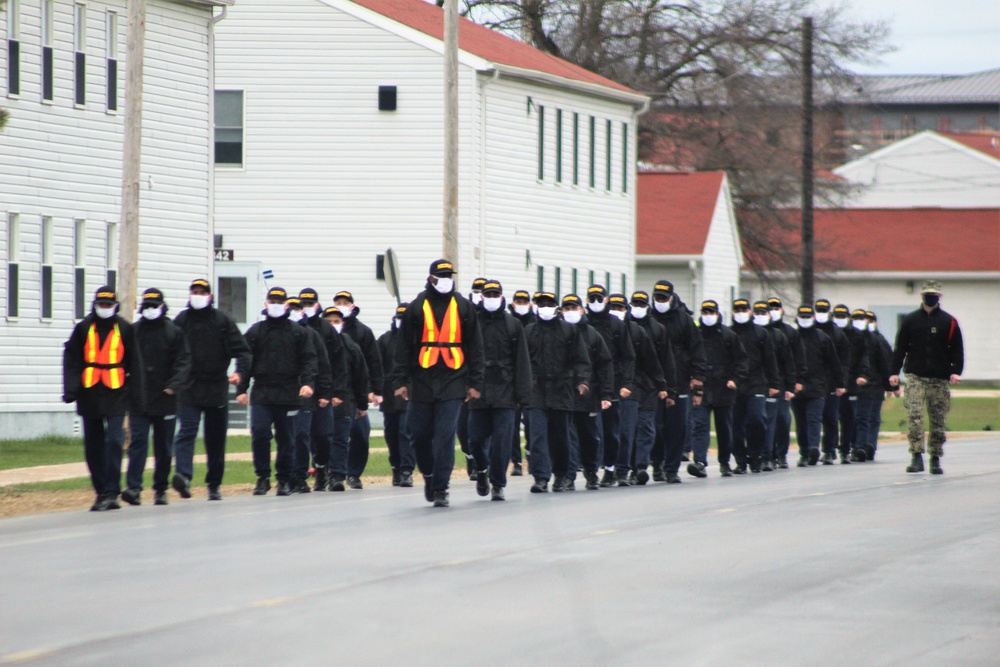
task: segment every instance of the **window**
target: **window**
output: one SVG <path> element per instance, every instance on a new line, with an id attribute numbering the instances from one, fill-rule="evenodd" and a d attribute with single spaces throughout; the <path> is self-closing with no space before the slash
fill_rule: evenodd
<path id="1" fill-rule="evenodd" d="M 628 168 L 629 154 L 628 156 L 629 141 L 628 124 L 623 122 L 622 129 L 622 192 L 627 194 L 628 190 L 629 171 Z"/>
<path id="2" fill-rule="evenodd" d="M 607 119 L 606 124 L 606 191 L 611 191 L 612 187 L 612 121 Z"/>
<path id="3" fill-rule="evenodd" d="M 53 306 L 53 219 L 45 215 L 42 219 L 41 254 L 42 259 L 41 268 L 41 318 L 46 319 L 52 318 Z"/>
<path id="4" fill-rule="evenodd" d="M 106 97 L 107 111 L 117 111 L 118 107 L 117 85 L 118 71 L 118 13 L 110 10 L 106 16 L 106 80 L 107 84 Z"/>
<path id="5" fill-rule="evenodd" d="M 17 318 L 19 313 L 19 272 L 20 224 L 19 213 L 9 213 L 7 219 L 7 318 Z"/>
<path id="6" fill-rule="evenodd" d="M 573 185 L 579 185 L 579 114 L 574 111 L 573 118 Z"/>
<path id="7" fill-rule="evenodd" d="M 241 165 L 243 161 L 243 135 L 244 95 L 243 91 L 215 91 L 215 164 L 232 164 Z"/>
<path id="8" fill-rule="evenodd" d="M 537 266 L 537 287 L 536 291 L 544 291 L 544 266 Z"/>
<path id="9" fill-rule="evenodd" d="M 538 106 L 538 154 L 537 179 L 540 181 L 544 179 L 544 131 L 545 127 L 544 122 L 544 106 Z"/>
<path id="10" fill-rule="evenodd" d="M 610 289 L 612 284 L 611 281 L 611 272 L 607 271 L 605 276 L 605 280 L 604 284 L 607 289 Z"/>
<path id="11" fill-rule="evenodd" d="M 219 301 L 218 308 L 236 322 L 241 323 L 247 322 L 247 297 L 248 281 L 246 277 L 220 277 L 218 279 L 218 297 Z"/>
<path id="12" fill-rule="evenodd" d="M 901 127 L 904 132 L 911 133 L 915 131 L 915 120 L 913 116 L 908 114 L 904 114 L 902 118 L 901 123 Z"/>
<path id="13" fill-rule="evenodd" d="M 74 101 L 76 105 L 84 105 L 86 101 L 86 88 L 85 84 L 86 66 L 86 57 L 85 53 L 86 43 L 86 5 L 79 3 L 74 3 L 74 60 L 75 64 L 74 75 Z"/>
<path id="14" fill-rule="evenodd" d="M 78 219 L 74 224 L 74 314 L 76 319 L 81 319 L 86 316 L 86 287 L 85 283 L 86 273 L 86 221 Z"/>
<path id="15" fill-rule="evenodd" d="M 621 275 L 621 293 L 623 294 L 627 293 L 627 278 L 626 273 L 623 272 Z"/>
<path id="16" fill-rule="evenodd" d="M 106 250 L 106 284 L 112 288 L 112 290 L 116 290 L 118 257 L 119 236 L 117 223 L 111 223 L 107 225 Z"/>
<path id="17" fill-rule="evenodd" d="M 595 273 L 593 270 L 589 270 L 588 273 L 588 287 L 595 284 Z"/>
<path id="18" fill-rule="evenodd" d="M 952 132 L 952 119 L 949 117 L 941 117 L 938 121 L 938 132 Z"/>
<path id="19" fill-rule="evenodd" d="M 589 128 L 589 187 L 593 189 L 596 185 L 596 175 L 595 171 L 596 159 L 596 122 L 595 117 L 591 116 L 589 120 L 590 123 Z"/>
<path id="20" fill-rule="evenodd" d="M 53 20 L 54 4 L 53 0 L 42 0 L 41 9 L 41 33 L 42 55 L 42 101 L 52 101 L 54 94 L 54 69 L 52 41 L 53 37 Z"/>
<path id="21" fill-rule="evenodd" d="M 556 183 L 562 183 L 562 134 L 562 121 L 563 113 L 561 109 L 556 109 Z"/>
<path id="22" fill-rule="evenodd" d="M 575 268 L 573 268 L 571 274 L 571 281 L 572 293 L 579 294 L 578 287 L 578 270 Z"/>
<path id="23" fill-rule="evenodd" d="M 561 297 L 561 267 L 556 267 L 554 271 L 554 292 L 556 296 L 557 302 Z"/>
<path id="24" fill-rule="evenodd" d="M 15 96 L 20 94 L 20 38 L 19 31 L 20 15 L 19 0 L 7 0 L 8 29 L 7 50 L 8 55 L 7 86 L 8 95 Z"/>

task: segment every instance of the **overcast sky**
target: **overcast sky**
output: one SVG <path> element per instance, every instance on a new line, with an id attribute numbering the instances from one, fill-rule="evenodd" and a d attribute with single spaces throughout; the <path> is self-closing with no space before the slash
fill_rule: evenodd
<path id="1" fill-rule="evenodd" d="M 890 42 L 899 49 L 883 57 L 881 63 L 876 65 L 853 64 L 851 68 L 860 73 L 887 74 L 955 74 L 968 73 L 1000 67 L 1000 0 L 851 0 L 850 13 L 854 18 L 867 20 L 882 18 L 889 20 L 892 31 Z M 832 5 L 836 0 L 816 0 L 822 5 Z"/>

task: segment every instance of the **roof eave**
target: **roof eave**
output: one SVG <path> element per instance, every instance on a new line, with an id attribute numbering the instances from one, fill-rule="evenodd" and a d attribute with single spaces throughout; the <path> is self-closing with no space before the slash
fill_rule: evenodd
<path id="1" fill-rule="evenodd" d="M 841 270 L 831 271 L 816 271 L 817 278 L 842 281 L 885 280 L 909 280 L 922 279 L 931 274 L 942 276 L 947 279 L 979 281 L 996 280 L 1000 277 L 1000 271 L 992 271 L 988 270 L 980 271 L 943 271 L 923 270 L 901 271 L 855 270 Z M 763 270 L 763 274 L 772 279 L 797 279 L 800 274 L 796 271 L 780 270 Z M 743 269 L 742 273 L 747 277 L 757 275 L 756 272 Z"/>
<path id="2" fill-rule="evenodd" d="M 699 262 L 704 259 L 704 254 L 641 254 L 636 252 L 636 264 L 641 266 L 652 265 L 688 265 L 691 261 Z"/>
<path id="3" fill-rule="evenodd" d="M 492 69 L 503 77 L 530 81 L 564 89 L 592 96 L 626 103 L 638 109 L 644 107 L 651 99 L 647 96 L 638 92 L 621 90 L 598 84 L 571 79 L 539 71 L 511 66 L 493 62 Z"/>

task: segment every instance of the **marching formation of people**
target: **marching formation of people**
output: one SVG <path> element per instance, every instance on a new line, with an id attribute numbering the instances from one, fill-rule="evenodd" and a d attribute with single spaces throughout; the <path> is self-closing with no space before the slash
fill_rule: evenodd
<path id="1" fill-rule="evenodd" d="M 515 291 L 509 305 L 500 281 L 477 277 L 468 298 L 456 291 L 454 264 L 442 259 L 430 264 L 425 290 L 395 311 L 389 330 L 377 338 L 361 320 L 352 294 L 342 290 L 324 310 L 317 291 L 307 287 L 294 296 L 279 287 L 269 288 L 260 320 L 241 333 L 232 319 L 215 307 L 208 280 L 192 281 L 187 307 L 172 321 L 161 290 L 144 291 L 135 324 L 120 316 L 117 296 L 110 286 L 96 291 L 91 314 L 76 325 L 64 351 L 64 401 L 75 402 L 83 424 L 85 454 L 96 496 L 92 511 L 119 509 L 118 499 L 139 506 L 152 431 L 154 504 L 168 505 L 167 488 L 190 499 L 196 436 L 202 429 L 206 455 L 208 500 L 222 500 L 230 385 L 236 386 L 236 401 L 249 407 L 256 496 L 272 489 L 272 440 L 276 449 L 273 474 L 278 495 L 360 489 L 369 454 L 369 407 L 381 410 L 394 487 L 413 487 L 415 470 L 422 475 L 426 501 L 447 508 L 457 435 L 477 494 L 503 502 L 508 474 L 532 476 L 531 493 L 574 492 L 579 472 L 586 490 L 681 481 L 682 462 L 691 478 L 706 479 L 713 417 L 720 478 L 788 469 L 793 414 L 800 467 L 860 463 L 876 459 L 883 398 L 900 394 L 900 372 L 905 371 L 911 462 L 906 472 L 924 472 L 924 408 L 930 415 L 930 473 L 940 474 L 951 385 L 959 382 L 965 361 L 958 320 L 940 308 L 941 285 L 934 280 L 923 283 L 921 308 L 902 319 L 894 347 L 880 334 L 875 313 L 820 299 L 796 308 L 791 326 L 780 298 L 732 301 L 732 322 L 723 322 L 717 300 L 702 301 L 697 319 L 668 280 L 657 281 L 650 293 L 615 294 L 596 283 L 584 295 Z M 130 429 L 125 489 L 121 488 L 125 413 Z"/>

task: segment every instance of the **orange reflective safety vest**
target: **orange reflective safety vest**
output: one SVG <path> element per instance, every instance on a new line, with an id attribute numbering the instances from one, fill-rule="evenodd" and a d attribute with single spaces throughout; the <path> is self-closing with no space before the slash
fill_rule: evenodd
<path id="1" fill-rule="evenodd" d="M 110 389 L 119 389 L 124 385 L 125 377 L 125 371 L 122 364 L 124 353 L 119 327 L 116 323 L 113 330 L 106 338 L 103 346 L 99 346 L 99 337 L 97 331 L 96 324 L 92 324 L 88 333 L 84 351 L 84 357 L 85 367 L 82 374 L 83 387 L 92 388 L 100 382 Z"/>
<path id="2" fill-rule="evenodd" d="M 461 324 L 458 312 L 458 305 L 457 301 L 453 295 L 446 311 L 443 321 L 439 327 L 435 317 L 430 302 L 425 299 L 423 306 L 424 323 L 420 349 L 418 358 L 420 367 L 427 369 L 443 361 L 447 367 L 456 370 L 462 367 L 464 360 L 464 353 L 461 347 L 462 341 Z"/>

